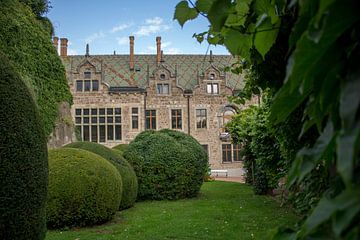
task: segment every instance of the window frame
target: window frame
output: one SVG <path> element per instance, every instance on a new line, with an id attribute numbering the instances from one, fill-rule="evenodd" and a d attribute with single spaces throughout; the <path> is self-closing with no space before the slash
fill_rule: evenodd
<path id="1" fill-rule="evenodd" d="M 171 129 L 180 129 L 181 131 L 182 127 L 182 109 L 171 109 Z M 174 125 L 174 121 L 175 119 L 175 123 Z"/>
<path id="2" fill-rule="evenodd" d="M 195 110 L 196 127 L 196 129 L 207 129 L 207 124 L 208 126 L 207 119 L 207 109 L 205 108 L 200 108 Z M 205 112 L 205 114 L 201 114 L 204 112 Z M 200 127 L 199 125 L 200 122 Z"/>
<path id="3" fill-rule="evenodd" d="M 155 130 L 157 129 L 156 118 L 156 110 L 152 109 L 146 109 L 145 112 L 145 128 L 146 130 L 150 129 Z"/>
<path id="4" fill-rule="evenodd" d="M 131 110 L 131 127 L 134 131 L 134 129 L 139 129 L 139 108 L 137 107 L 132 107 Z M 136 109 L 136 112 L 133 111 Z M 135 123 L 137 124 L 134 124 Z"/>
<path id="5" fill-rule="evenodd" d="M 156 86 L 156 94 L 159 95 L 170 95 L 170 84 L 168 83 L 157 83 Z M 165 86 L 167 86 L 167 93 L 164 92 Z"/>

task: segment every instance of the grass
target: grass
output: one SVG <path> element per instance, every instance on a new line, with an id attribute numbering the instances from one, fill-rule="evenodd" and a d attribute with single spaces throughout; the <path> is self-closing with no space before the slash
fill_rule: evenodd
<path id="1" fill-rule="evenodd" d="M 279 226 L 284 225 L 291 226 L 299 219 L 289 209 L 280 207 L 278 202 L 267 196 L 255 196 L 252 192 L 251 187 L 243 184 L 226 182 L 209 182 L 204 184 L 199 197 L 192 199 L 173 201 L 149 201 L 136 203 L 134 207 L 117 213 L 112 221 L 106 224 L 89 228 L 73 229 L 65 231 L 49 231 L 45 240 L 91 240 L 130 239 L 137 240 L 144 239 L 148 240 L 167 239 L 195 239 L 199 240 L 204 239 L 266 239 Z"/>

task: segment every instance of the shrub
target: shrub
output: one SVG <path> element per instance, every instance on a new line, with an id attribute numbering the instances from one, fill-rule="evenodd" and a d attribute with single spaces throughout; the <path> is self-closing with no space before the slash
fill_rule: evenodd
<path id="1" fill-rule="evenodd" d="M 102 223 L 110 219 L 118 209 L 120 204 L 122 191 L 121 176 L 113 165 L 103 158 L 96 154 L 81 149 L 65 148 L 49 151 L 49 188 L 47 204 L 47 218 L 48 226 L 52 228 L 57 228 L 79 226 L 84 226 Z"/>
<path id="2" fill-rule="evenodd" d="M 89 142 L 77 142 L 66 145 L 66 147 L 83 149 L 94 153 L 99 155 L 105 159 L 109 161 L 116 167 L 120 174 L 122 179 L 123 189 L 120 206 L 120 209 L 124 209 L 133 206 L 134 202 L 136 201 L 138 188 L 138 184 L 136 175 L 132 167 L 122 156 L 122 155 L 113 150 L 106 147 L 100 144 Z"/>
<path id="3" fill-rule="evenodd" d="M 35 240 L 44 239 L 46 231 L 45 216 L 45 206 L 47 190 L 47 154 L 46 139 L 35 103 L 27 87 L 9 61 L 0 51 L 0 159 L 0 239 L 5 240 L 11 240 L 15 239 L 20 240 L 25 239 Z"/>
<path id="4" fill-rule="evenodd" d="M 130 145 L 126 144 L 120 144 L 118 145 L 117 145 L 111 149 L 116 150 L 123 153 L 128 147 Z"/>
<path id="5" fill-rule="evenodd" d="M 197 195 L 203 182 L 204 177 L 207 170 L 207 160 L 206 153 L 198 142 L 190 136 L 183 133 L 170 130 L 163 130 L 159 131 L 145 131 L 139 134 L 130 144 L 128 148 L 124 153 L 125 158 L 132 164 L 138 177 L 139 187 L 138 199 L 176 199 L 189 197 L 193 197 Z"/>

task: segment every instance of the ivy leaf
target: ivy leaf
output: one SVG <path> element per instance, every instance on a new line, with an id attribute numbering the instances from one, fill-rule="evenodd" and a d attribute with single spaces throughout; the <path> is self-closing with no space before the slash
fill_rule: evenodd
<path id="1" fill-rule="evenodd" d="M 197 0 L 196 4 L 196 8 L 200 11 L 204 13 L 208 13 L 211 8 L 211 7 L 215 0 Z"/>
<path id="2" fill-rule="evenodd" d="M 262 15 L 260 20 L 258 22 L 259 26 L 256 30 L 260 32 L 256 32 L 255 37 L 254 43 L 255 47 L 257 50 L 262 56 L 264 58 L 266 54 L 270 49 L 275 42 L 279 30 L 277 29 L 279 25 L 272 26 L 270 18 L 267 17 L 267 15 Z"/>
<path id="3" fill-rule="evenodd" d="M 190 8 L 187 1 L 181 1 L 176 5 L 175 10 L 174 16 L 174 20 L 176 19 L 182 28 L 186 21 L 194 19 L 198 16 L 198 13 L 196 9 L 192 8 Z"/>
<path id="4" fill-rule="evenodd" d="M 243 34 L 237 31 L 233 30 L 229 30 L 226 36 L 224 36 L 224 43 L 227 48 L 232 55 L 236 56 L 240 56 L 243 58 L 249 59 L 250 55 L 250 50 L 252 47 L 252 36 L 248 34 Z"/>
<path id="5" fill-rule="evenodd" d="M 222 27 L 223 27 L 229 14 L 232 7 L 231 0 L 215 0 L 211 7 L 208 14 L 208 18 L 211 24 L 212 28 L 215 32 L 220 32 Z"/>
<path id="6" fill-rule="evenodd" d="M 236 2 L 235 10 L 236 10 L 238 14 L 243 16 L 247 14 L 248 14 L 250 8 L 249 7 L 249 6 L 252 2 L 254 0 L 241 0 Z"/>

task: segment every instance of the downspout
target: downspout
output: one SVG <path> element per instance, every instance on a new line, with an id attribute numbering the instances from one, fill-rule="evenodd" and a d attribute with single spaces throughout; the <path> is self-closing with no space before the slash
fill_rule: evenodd
<path id="1" fill-rule="evenodd" d="M 190 136 L 190 96 L 187 96 L 187 105 L 188 119 L 188 133 Z"/>

